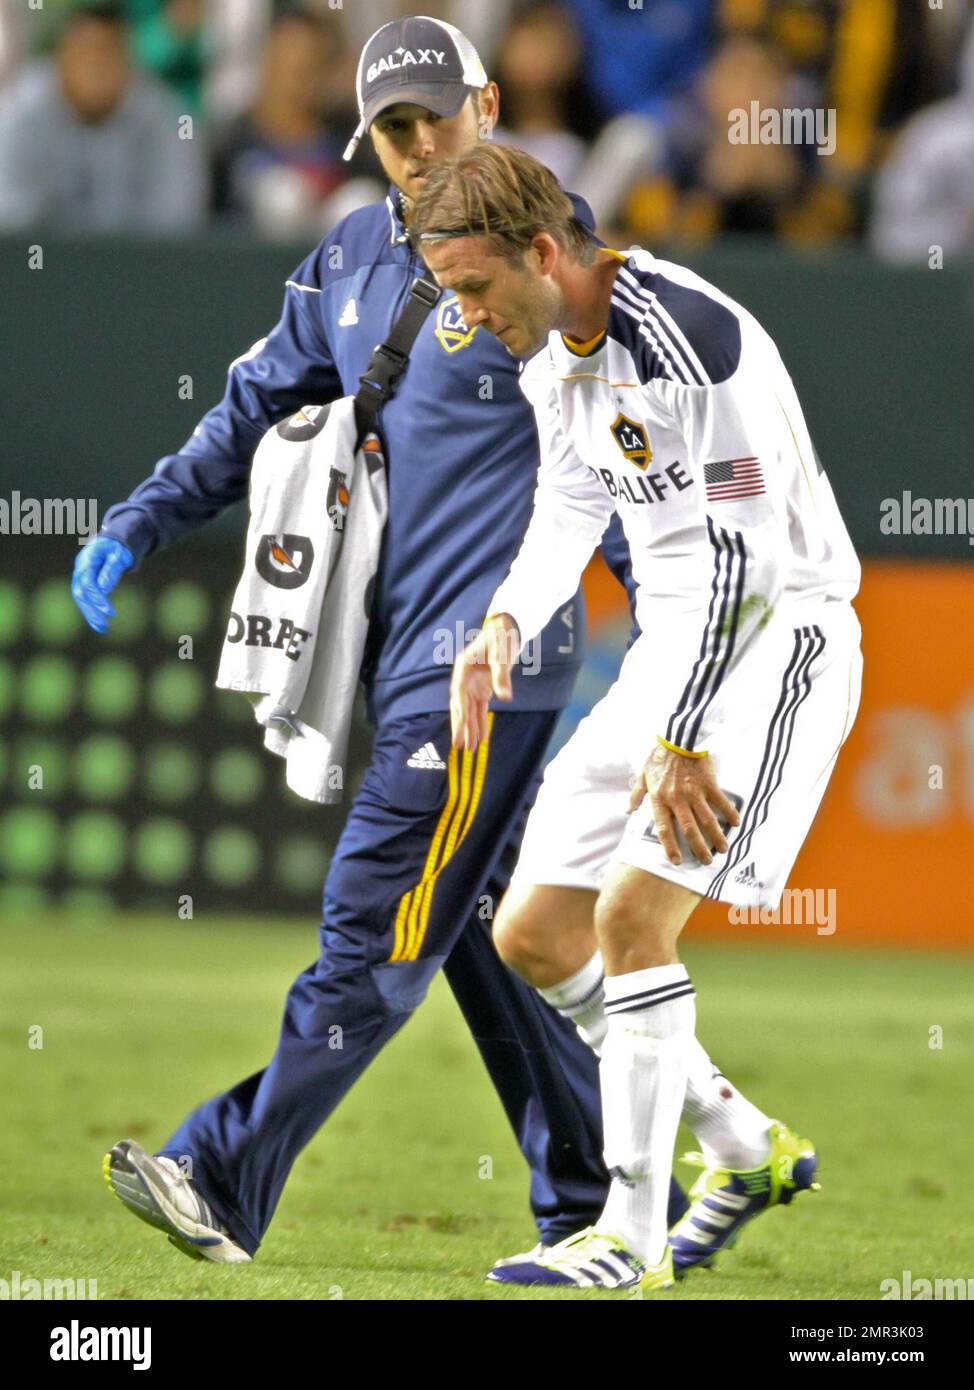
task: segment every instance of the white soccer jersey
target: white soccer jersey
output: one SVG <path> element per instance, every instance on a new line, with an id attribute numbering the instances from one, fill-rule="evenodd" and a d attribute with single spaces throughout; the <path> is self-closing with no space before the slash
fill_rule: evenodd
<path id="1" fill-rule="evenodd" d="M 570 345 L 557 332 L 522 371 L 521 386 L 536 410 L 542 455 L 533 514 L 523 545 L 488 611 L 511 613 L 525 642 L 536 634 L 572 593 L 614 510 L 618 510 L 630 545 L 643 652 L 653 662 L 640 747 L 648 751 L 657 733 L 688 750 L 704 750 L 737 701 L 747 703 L 749 661 L 775 614 L 814 623 L 814 611 L 836 600 L 849 602 L 859 588 L 860 566 L 807 430 L 793 384 L 769 335 L 746 310 L 691 271 L 634 248 L 617 273 L 606 334 L 594 345 Z"/>

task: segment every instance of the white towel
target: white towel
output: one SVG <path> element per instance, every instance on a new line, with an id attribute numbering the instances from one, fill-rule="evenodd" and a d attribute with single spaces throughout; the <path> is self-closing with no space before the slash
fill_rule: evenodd
<path id="1" fill-rule="evenodd" d="M 351 718 L 369 622 L 368 604 L 377 567 L 388 506 L 385 465 L 378 438 L 371 434 L 356 452 L 353 397 L 346 397 L 328 406 L 309 406 L 267 432 L 255 453 L 251 481 L 251 514 L 244 571 L 236 591 L 216 683 L 219 688 L 242 690 L 253 699 L 256 719 L 265 729 L 265 747 L 286 759 L 287 786 L 306 799 L 330 805 L 341 800 Z"/>

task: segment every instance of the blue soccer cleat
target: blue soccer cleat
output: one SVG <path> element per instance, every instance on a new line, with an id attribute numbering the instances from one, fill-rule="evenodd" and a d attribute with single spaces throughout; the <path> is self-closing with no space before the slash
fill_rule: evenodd
<path id="1" fill-rule="evenodd" d="M 540 1240 L 531 1250 L 514 1256 L 501 1258 L 496 1261 L 493 1268 L 495 1270 L 515 1265 L 531 1263 L 548 1252 L 552 1247 Z M 491 1278 L 493 1274 L 488 1274 L 487 1279 Z"/>
<path id="2" fill-rule="evenodd" d="M 689 1203 L 686 1194 L 677 1179 L 671 1176 L 668 1210 L 668 1224 L 672 1227 L 688 1211 Z M 494 1270 L 516 1265 L 523 1266 L 535 1264 L 539 1257 L 546 1254 L 553 1245 L 541 1239 L 532 1250 L 510 1257 L 499 1259 L 494 1264 Z M 495 1280 L 493 1272 L 486 1276 L 488 1280 L 499 1282 L 522 1282 L 518 1279 L 507 1277 Z"/>
<path id="3" fill-rule="evenodd" d="M 526 1255 L 507 1262 L 500 1262 L 486 1275 L 487 1281 L 526 1286 L 552 1286 L 619 1289 L 633 1287 L 640 1284 L 647 1272 L 644 1263 L 616 1237 L 590 1227 L 550 1247 L 537 1247 Z M 673 1278 L 668 1249 L 663 1263 L 669 1270 L 669 1283 Z"/>
<path id="4" fill-rule="evenodd" d="M 789 1204 L 798 1192 L 818 1189 L 820 1185 L 815 1180 L 817 1160 L 813 1145 L 776 1120 L 770 1127 L 771 1152 L 763 1166 L 749 1170 L 736 1170 L 712 1165 L 699 1153 L 684 1155 L 683 1161 L 698 1164 L 705 1169 L 689 1192 L 690 1206 L 686 1214 L 670 1231 L 669 1242 L 673 1252 L 674 1271 L 679 1278 L 694 1268 L 711 1266 L 720 1252 L 736 1243 L 744 1226 L 758 1215 L 776 1206 Z"/>
<path id="5" fill-rule="evenodd" d="M 103 1159 L 103 1173 L 110 1189 L 135 1216 L 165 1233 L 173 1246 L 191 1258 L 223 1263 L 250 1262 L 252 1257 L 235 1242 L 191 1181 L 180 1170 L 174 1160 L 149 1154 L 132 1140 L 122 1140 Z"/>

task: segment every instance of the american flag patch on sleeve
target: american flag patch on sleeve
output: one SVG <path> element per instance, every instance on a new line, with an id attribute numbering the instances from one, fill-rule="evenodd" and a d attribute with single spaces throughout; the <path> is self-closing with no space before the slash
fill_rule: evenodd
<path id="1" fill-rule="evenodd" d="M 707 502 L 716 502 L 740 499 L 764 494 L 765 488 L 760 462 L 757 457 L 711 462 L 704 465 L 704 474 Z"/>

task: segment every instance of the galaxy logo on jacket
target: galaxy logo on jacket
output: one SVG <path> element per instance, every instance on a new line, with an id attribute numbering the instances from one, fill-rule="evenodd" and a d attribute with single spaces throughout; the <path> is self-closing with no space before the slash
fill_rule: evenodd
<path id="1" fill-rule="evenodd" d="M 468 329 L 463 319 L 458 300 L 454 298 L 441 301 L 437 311 L 435 332 L 437 340 L 446 352 L 452 353 L 469 345 L 477 331 L 477 325 L 472 329 Z"/>

